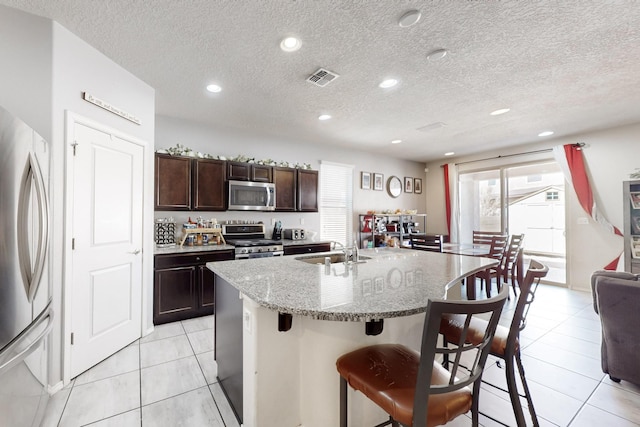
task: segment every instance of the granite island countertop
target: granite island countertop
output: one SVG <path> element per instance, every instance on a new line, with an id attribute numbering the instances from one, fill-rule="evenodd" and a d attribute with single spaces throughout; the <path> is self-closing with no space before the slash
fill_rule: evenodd
<path id="1" fill-rule="evenodd" d="M 306 316 L 323 320 L 354 321 L 366 321 L 410 315 L 424 312 L 429 299 L 446 298 L 448 290 L 456 285 L 466 276 L 496 265 L 497 261 L 486 258 L 393 248 L 361 249 L 360 255 L 371 258 L 364 263 L 348 265 L 336 262 L 327 267 L 323 264 L 311 264 L 295 259 L 303 257 L 322 257 L 326 254 L 342 252 L 338 251 L 308 255 L 298 255 L 207 263 L 208 268 L 259 305 L 278 312 Z"/>

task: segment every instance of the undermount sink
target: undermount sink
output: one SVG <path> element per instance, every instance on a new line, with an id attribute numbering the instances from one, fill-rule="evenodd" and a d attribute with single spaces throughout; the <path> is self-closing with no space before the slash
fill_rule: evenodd
<path id="1" fill-rule="evenodd" d="M 294 259 L 304 262 L 312 264 L 318 264 L 323 265 L 325 262 L 325 258 L 329 258 L 331 264 L 340 263 L 345 263 L 345 253 L 329 253 L 331 254 L 316 255 L 312 255 L 297 257 Z M 372 258 L 365 256 L 359 256 L 359 260 L 355 262 L 353 261 L 348 261 L 348 263 L 363 263 Z"/>

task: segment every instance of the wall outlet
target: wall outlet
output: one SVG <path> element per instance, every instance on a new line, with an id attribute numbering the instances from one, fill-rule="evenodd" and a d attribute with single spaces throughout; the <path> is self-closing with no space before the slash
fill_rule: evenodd
<path id="1" fill-rule="evenodd" d="M 304 218 L 300 218 L 300 225 L 304 225 Z"/>
<path id="2" fill-rule="evenodd" d="M 271 221 L 271 225 L 275 226 L 276 220 L 276 218 L 272 218 Z"/>
<path id="3" fill-rule="evenodd" d="M 580 225 L 588 225 L 589 223 L 589 221 L 587 217 L 578 217 L 577 220 L 577 224 Z"/>

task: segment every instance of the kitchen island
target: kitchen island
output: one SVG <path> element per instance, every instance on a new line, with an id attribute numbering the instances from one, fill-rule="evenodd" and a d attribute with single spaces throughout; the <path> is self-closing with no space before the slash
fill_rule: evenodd
<path id="1" fill-rule="evenodd" d="M 429 299 L 461 299 L 460 283 L 464 277 L 495 265 L 496 261 L 490 259 L 401 249 L 379 249 L 361 250 L 365 263 L 346 264 L 339 262 L 328 265 L 309 263 L 308 257 L 292 256 L 210 263 L 206 266 L 214 272 L 216 280 L 216 298 L 220 303 L 216 318 L 216 358 L 220 383 L 244 426 L 337 426 L 339 414 L 339 376 L 335 368 L 335 360 L 342 354 L 361 346 L 385 342 L 401 343 L 415 349 L 419 347 L 425 310 Z M 349 397 L 351 426 L 374 425 L 385 419 L 384 413 L 352 391 Z M 383 319 L 384 323 L 381 333 L 374 335 L 365 334 L 365 323 Z M 313 254 L 322 261 L 324 254 Z M 283 317 L 291 321 L 283 325 Z"/>

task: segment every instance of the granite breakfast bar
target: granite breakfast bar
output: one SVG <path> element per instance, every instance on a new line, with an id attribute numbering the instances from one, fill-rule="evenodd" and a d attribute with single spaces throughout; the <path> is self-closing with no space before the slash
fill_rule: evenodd
<path id="1" fill-rule="evenodd" d="M 339 406 L 339 379 L 334 362 L 341 354 L 365 345 L 384 342 L 396 342 L 418 349 L 427 300 L 440 298 L 461 299 L 460 282 L 467 276 L 495 265 L 495 261 L 490 259 L 410 250 L 385 248 L 360 251 L 364 262 L 348 264 L 337 262 L 329 265 L 304 262 L 310 256 L 291 256 L 209 263 L 207 267 L 214 272 L 216 280 L 216 342 L 215 355 L 220 383 L 242 424 L 247 427 L 268 426 L 338 426 Z M 352 426 L 377 424 L 385 415 L 360 396 L 349 396 Z M 373 336 L 366 333 L 366 322 L 384 320 L 382 332 Z M 325 254 L 313 254 L 316 259 L 323 260 Z M 292 321 L 283 326 L 283 318 Z"/>

